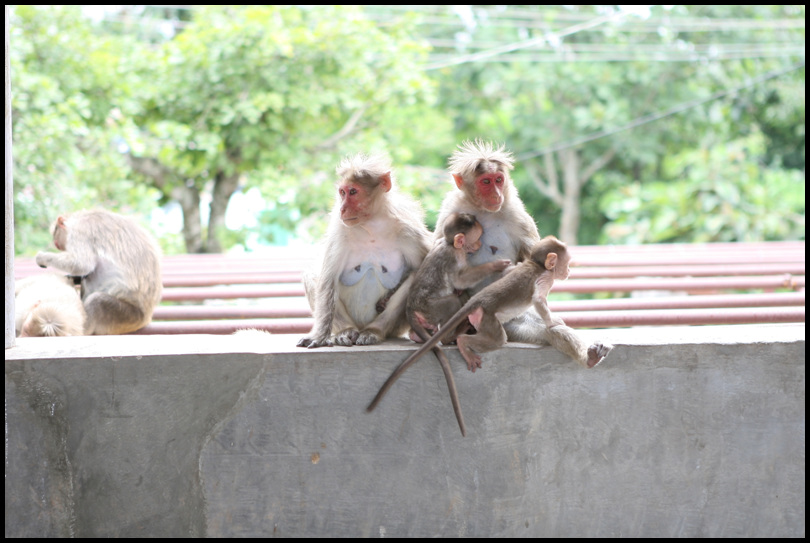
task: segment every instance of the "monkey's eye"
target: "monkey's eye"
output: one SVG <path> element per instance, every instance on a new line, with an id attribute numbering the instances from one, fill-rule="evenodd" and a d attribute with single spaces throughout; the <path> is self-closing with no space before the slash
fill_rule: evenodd
<path id="1" fill-rule="evenodd" d="M 503 177 L 499 176 L 496 179 L 496 183 L 499 184 L 503 183 Z"/>
<path id="2" fill-rule="evenodd" d="M 484 178 L 483 180 L 482 178 L 482 183 L 485 184 L 490 184 L 490 179 L 488 178 Z"/>
<path id="3" fill-rule="evenodd" d="M 357 189 L 353 188 L 352 187 L 349 191 L 350 196 L 351 195 L 354 195 L 358 193 Z"/>
<path id="4" fill-rule="evenodd" d="M 339 193 L 341 197 L 345 196 L 345 192 L 342 188 L 341 190 L 340 188 Z"/>

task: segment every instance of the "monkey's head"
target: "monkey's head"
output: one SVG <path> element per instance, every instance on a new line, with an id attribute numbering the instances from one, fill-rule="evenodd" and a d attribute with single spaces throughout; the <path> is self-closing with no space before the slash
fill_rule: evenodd
<path id="1" fill-rule="evenodd" d="M 512 183 L 508 172 L 514 167 L 512 154 L 502 146 L 495 148 L 492 143 L 478 140 L 473 142 L 467 141 L 461 144 L 451 157 L 449 163 L 451 172 L 458 188 L 462 190 L 475 206 L 486 211 L 495 212 L 500 210 L 509 194 Z"/>
<path id="2" fill-rule="evenodd" d="M 471 254 L 477 251 L 481 246 L 481 237 L 483 233 L 483 228 L 474 215 L 467 213 L 451 213 L 446 220 L 444 224 L 444 234 L 446 243 L 458 249 L 462 249 L 467 253 Z"/>
<path id="3" fill-rule="evenodd" d="M 54 223 L 52 227 L 53 241 L 56 248 L 61 251 L 66 251 L 68 231 L 66 223 L 66 217 L 62 216 L 59 216 Z"/>
<path id="4" fill-rule="evenodd" d="M 390 191 L 393 185 L 389 161 L 381 155 L 368 156 L 359 154 L 352 157 L 348 157 L 342 161 L 336 170 L 340 178 L 337 187 L 338 196 L 340 203 L 339 209 L 341 221 L 348 226 L 354 226 L 363 224 L 376 214 L 383 202 L 386 193 Z"/>
<path id="5" fill-rule="evenodd" d="M 571 257 L 566 245 L 555 237 L 550 235 L 537 242 L 532 248 L 531 253 L 531 260 L 551 272 L 552 270 L 555 280 L 564 280 L 568 278 L 570 271 L 569 264 L 570 266 Z"/>

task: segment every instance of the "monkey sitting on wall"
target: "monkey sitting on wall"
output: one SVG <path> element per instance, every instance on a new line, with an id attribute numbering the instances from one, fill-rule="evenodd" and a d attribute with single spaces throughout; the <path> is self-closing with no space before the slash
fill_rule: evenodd
<path id="1" fill-rule="evenodd" d="M 415 342 L 424 342 L 462 306 L 458 292 L 476 284 L 489 275 L 502 271 L 512 263 L 508 260 L 498 260 L 471 267 L 467 263 L 467 255 L 474 253 L 481 247 L 482 226 L 473 215 L 464 213 L 450 215 L 444 224 L 444 238 L 436 242 L 415 274 L 412 286 L 406 302 L 406 317 L 412 329 L 410 336 Z M 446 378 L 452 403 L 462 435 L 467 435 L 451 368 L 446 356 L 437 345 L 434 349 Z M 444 343 L 455 340 L 456 332 L 445 336 Z M 456 331 L 467 331 L 465 322 Z"/>
<path id="2" fill-rule="evenodd" d="M 86 335 L 123 334 L 137 330 L 151 322 L 152 314 L 162 295 L 160 251 L 154 238 L 132 220 L 115 213 L 102 210 L 86 210 L 58 217 L 53 226 L 53 241 L 60 253 L 40 252 L 36 255 L 36 262 L 40 267 L 57 269 L 69 275 L 81 277 L 81 296 L 87 316 Z"/>
<path id="3" fill-rule="evenodd" d="M 470 370 L 474 372 L 483 365 L 479 354 L 498 349 L 507 343 L 507 335 L 502 324 L 524 313 L 529 307 L 534 306 L 550 326 L 563 325 L 562 319 L 551 316 L 547 303 L 547 295 L 555 279 L 563 280 L 568 277 L 571 257 L 564 243 L 553 236 L 547 236 L 533 246 L 529 259 L 523 261 L 501 278 L 487 286 L 469 299 L 429 340 L 397 367 L 368 406 L 367 411 L 373 410 L 386 392 L 406 369 L 433 347 L 467 318 L 477 331 L 475 335 L 460 335 L 457 339 L 458 347 Z"/>
<path id="4" fill-rule="evenodd" d="M 445 219 L 453 212 L 467 212 L 475 215 L 485 230 L 482 238 L 483 248 L 470 257 L 471 264 L 475 265 L 491 260 L 508 258 L 517 264 L 527 258 L 532 247 L 540 238 L 535 222 L 526 210 L 509 175 L 514 166 L 513 155 L 502 146 L 496 148 L 491 142 L 469 141 L 459 146 L 449 160 L 450 171 L 458 189 L 447 194 L 442 203 L 435 231 L 440 232 Z M 549 328 L 532 308 L 503 325 L 509 341 L 546 345 L 550 344 L 587 368 L 594 367 L 606 357 L 612 348 L 611 344 L 597 341 L 588 346 L 570 327 L 561 325 Z M 486 280 L 470 290 L 474 293 L 488 284 Z"/>
<path id="5" fill-rule="evenodd" d="M 385 338 L 402 336 L 409 328 L 405 316 L 405 304 L 413 279 L 411 272 L 419 267 L 430 247 L 430 234 L 423 221 L 423 213 L 418 203 L 396 190 L 389 160 L 383 156 L 358 154 L 343 160 L 337 167 L 337 196 L 326 235 L 321 268 L 317 275 L 306 274 L 304 278 L 305 292 L 313 311 L 314 325 L 309 334 L 298 341 L 297 346 L 311 348 L 336 345 L 344 346 L 377 344 Z"/>
<path id="6" fill-rule="evenodd" d="M 62 275 L 47 273 L 48 274 L 27 277 L 15 283 L 15 331 L 17 337 L 62 336 L 72 336 L 83 335 L 87 316 L 78 292 L 71 279 Z"/>

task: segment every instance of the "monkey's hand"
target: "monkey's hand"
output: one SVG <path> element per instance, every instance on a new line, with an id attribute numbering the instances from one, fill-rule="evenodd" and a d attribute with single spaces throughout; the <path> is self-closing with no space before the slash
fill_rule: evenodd
<path id="1" fill-rule="evenodd" d="M 501 260 L 496 260 L 489 263 L 492 268 L 492 272 L 498 272 L 502 271 L 506 269 L 511 265 L 511 261 L 508 259 L 499 259 Z"/>
<path id="2" fill-rule="evenodd" d="M 36 254 L 35 260 L 36 264 L 42 268 L 47 268 L 51 261 L 52 256 L 50 253 L 41 251 Z"/>

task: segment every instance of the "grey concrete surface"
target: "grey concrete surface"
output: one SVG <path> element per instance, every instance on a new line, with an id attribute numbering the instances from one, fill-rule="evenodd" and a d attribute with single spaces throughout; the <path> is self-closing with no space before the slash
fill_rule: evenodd
<path id="1" fill-rule="evenodd" d="M 404 340 L 371 347 L 296 349 L 297 336 L 137 336 L 18 339 L 16 347 L 6 350 L 5 379 L 6 453 L 5 476 L 5 537 L 116 536 L 396 537 L 400 536 L 629 537 L 805 537 L 805 328 L 803 324 L 618 329 L 581 332 L 613 342 L 617 347 L 600 366 L 586 371 L 550 348 L 515 344 L 484 356 L 484 368 L 471 375 L 455 348 L 449 348 L 469 436 L 461 438 L 439 366 L 432 357 L 419 362 L 396 383 L 373 414 L 363 410 L 392 369 L 414 348 Z"/>

